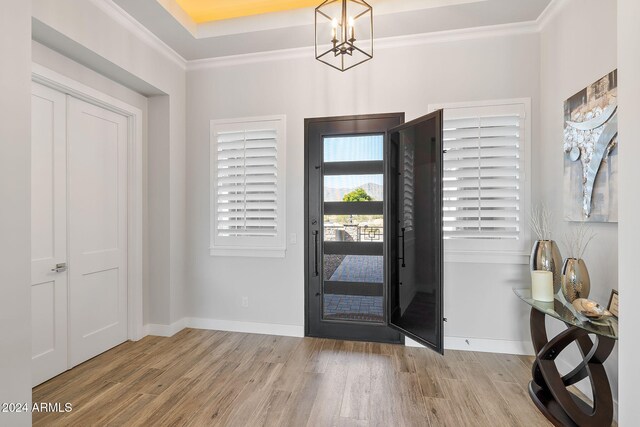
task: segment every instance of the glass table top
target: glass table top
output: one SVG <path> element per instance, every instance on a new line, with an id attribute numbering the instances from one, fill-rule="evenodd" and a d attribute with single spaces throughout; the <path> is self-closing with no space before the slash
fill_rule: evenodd
<path id="1" fill-rule="evenodd" d="M 545 302 L 534 300 L 531 295 L 531 289 L 513 289 L 514 293 L 522 300 L 537 310 L 563 322 L 567 324 L 581 328 L 591 333 L 608 337 L 614 339 L 618 340 L 618 319 L 612 316 L 608 316 L 598 320 L 590 319 L 578 312 L 570 303 L 566 301 L 561 293 L 555 295 L 554 302 Z"/>

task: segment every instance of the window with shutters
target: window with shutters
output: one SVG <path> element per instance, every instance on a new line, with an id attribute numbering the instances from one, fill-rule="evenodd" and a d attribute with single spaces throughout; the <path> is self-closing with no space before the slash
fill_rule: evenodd
<path id="1" fill-rule="evenodd" d="M 260 256 L 283 257 L 286 249 L 285 228 L 285 116 L 280 116 L 229 120 L 215 120 L 211 122 L 211 255 Z"/>
<path id="2" fill-rule="evenodd" d="M 530 100 L 517 100 L 439 105 L 444 110 L 443 125 L 443 173 L 443 229 L 445 241 L 445 250 L 450 254 L 464 254 L 461 260 L 478 261 L 478 255 L 485 260 L 493 252 L 504 256 L 495 258 L 495 262 L 507 261 L 504 255 L 515 255 L 515 262 L 525 262 L 529 241 L 527 218 L 530 194 L 528 177 L 530 145 Z"/>

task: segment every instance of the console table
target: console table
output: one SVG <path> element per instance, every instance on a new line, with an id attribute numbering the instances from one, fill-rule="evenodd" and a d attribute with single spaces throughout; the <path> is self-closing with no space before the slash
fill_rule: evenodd
<path id="1" fill-rule="evenodd" d="M 577 312 L 571 304 L 565 301 L 562 295 L 556 295 L 554 302 L 543 302 L 532 299 L 530 289 L 514 289 L 515 294 L 531 307 L 530 321 L 531 337 L 536 354 L 532 369 L 533 378 L 529 385 L 529 393 L 531 398 L 541 412 L 556 426 L 586 427 L 591 426 L 610 426 L 613 419 L 613 403 L 610 385 L 603 364 L 612 351 L 618 336 L 618 325 L 616 317 L 609 317 L 599 320 L 589 320 Z M 584 359 L 572 371 L 563 376 L 558 371 L 555 360 L 560 353 L 573 342 L 577 344 Z M 593 396 L 593 408 L 569 390 L 568 387 L 587 377 L 591 380 Z M 564 322 L 568 328 L 550 340 L 547 335 L 545 320 L 547 315 Z M 589 334 L 595 335 L 595 342 L 589 338 Z"/>

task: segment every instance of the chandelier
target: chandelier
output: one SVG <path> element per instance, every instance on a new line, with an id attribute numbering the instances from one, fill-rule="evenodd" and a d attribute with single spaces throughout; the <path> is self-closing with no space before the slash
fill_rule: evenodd
<path id="1" fill-rule="evenodd" d="M 316 59 L 340 71 L 345 71 L 373 58 L 373 9 L 365 0 L 326 0 L 315 9 L 315 51 Z"/>

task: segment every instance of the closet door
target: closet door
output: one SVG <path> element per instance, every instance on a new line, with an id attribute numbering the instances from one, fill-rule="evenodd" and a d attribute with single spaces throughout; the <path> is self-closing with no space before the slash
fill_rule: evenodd
<path id="1" fill-rule="evenodd" d="M 32 330 L 32 385 L 37 385 L 59 374 L 67 369 L 67 286 L 68 278 L 65 264 L 67 260 L 66 163 L 66 95 L 39 84 L 33 83 L 32 87 L 31 198 L 31 308 Z"/>
<path id="2" fill-rule="evenodd" d="M 125 341 L 127 337 L 127 163 L 128 129 L 126 117 L 69 96 L 67 121 L 68 137 L 68 149 L 70 281 L 69 286 L 69 366 L 74 366 Z"/>

